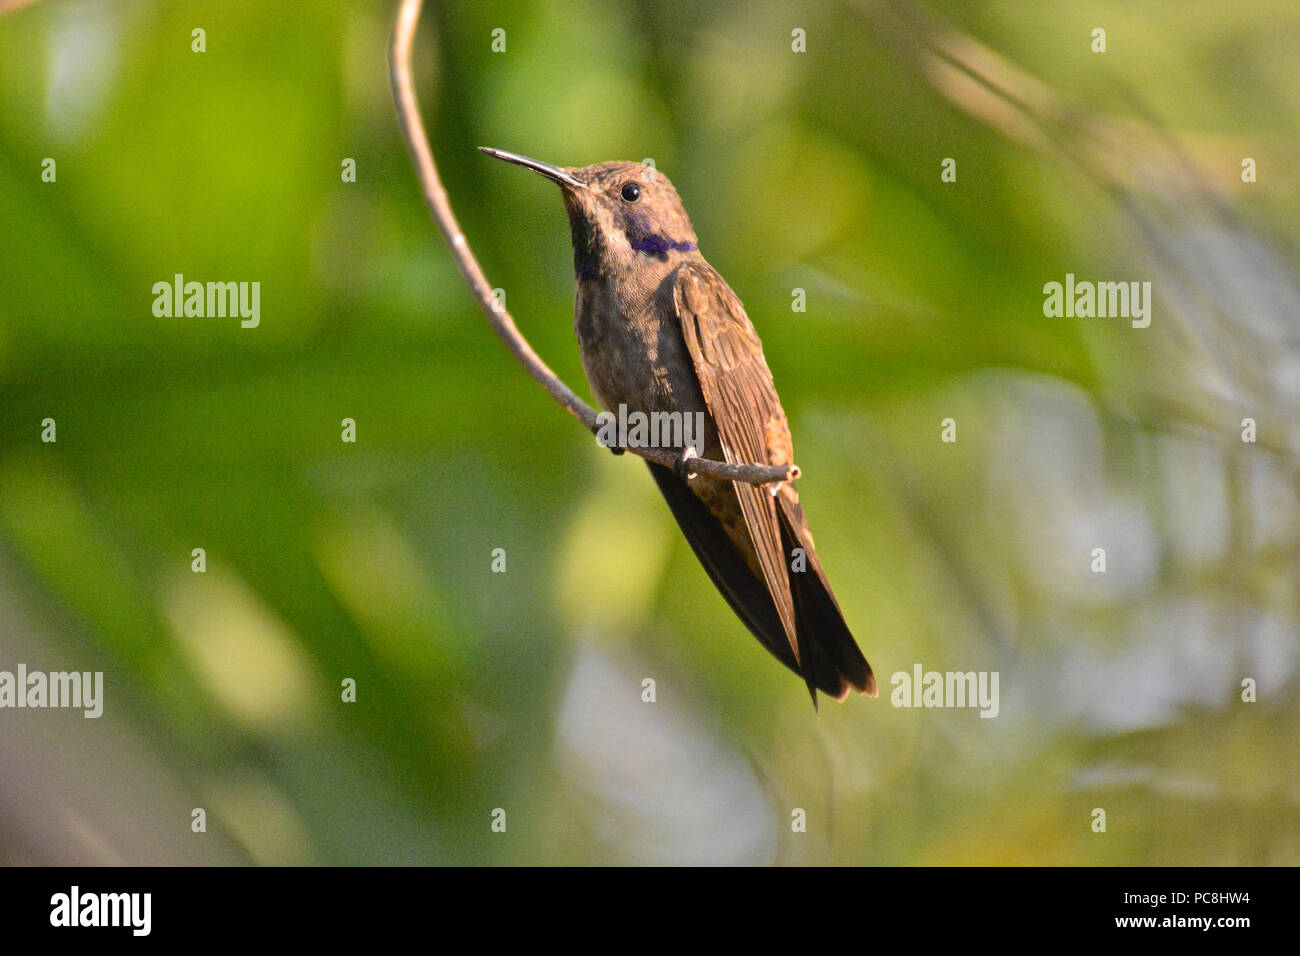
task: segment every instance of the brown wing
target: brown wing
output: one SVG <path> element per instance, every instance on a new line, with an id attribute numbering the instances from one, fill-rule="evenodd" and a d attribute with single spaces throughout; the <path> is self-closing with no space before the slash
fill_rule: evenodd
<path id="1" fill-rule="evenodd" d="M 708 409 L 716 424 L 726 460 L 733 463 L 789 464 L 790 442 L 787 422 L 762 352 L 761 343 L 738 298 L 717 272 L 703 262 L 684 264 L 677 272 L 673 298 L 682 330 Z M 734 483 L 746 525 L 756 550 L 764 581 L 775 605 L 795 659 L 800 660 L 794 607 L 774 498 L 762 488 L 744 483 Z"/>

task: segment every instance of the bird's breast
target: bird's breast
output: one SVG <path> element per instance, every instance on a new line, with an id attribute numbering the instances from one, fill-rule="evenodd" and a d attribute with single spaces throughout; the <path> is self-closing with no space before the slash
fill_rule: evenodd
<path id="1" fill-rule="evenodd" d="M 673 308 L 670 281 L 648 288 L 618 282 L 607 277 L 578 281 L 575 305 L 575 332 L 580 347 L 584 369 L 595 397 L 605 409 L 616 412 L 621 403 L 628 411 L 693 413 L 708 412 Z"/>

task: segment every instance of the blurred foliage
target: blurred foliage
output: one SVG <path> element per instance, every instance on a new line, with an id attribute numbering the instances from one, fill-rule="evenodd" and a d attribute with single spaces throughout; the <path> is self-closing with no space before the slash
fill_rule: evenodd
<path id="1" fill-rule="evenodd" d="M 1185 864 L 1300 863 L 1297 672 L 1300 613 L 1300 317 L 1297 263 L 1300 9 L 1289 3 L 853 2 L 432 4 L 417 42 L 417 77 L 436 156 L 467 235 L 528 337 L 566 382 L 584 384 L 571 330 L 572 270 L 566 220 L 555 187 L 475 151 L 490 144 L 566 165 L 650 157 L 681 191 L 707 255 L 748 305 L 792 421 L 805 501 L 825 565 L 882 686 L 882 698 L 809 707 L 804 688 L 757 647 L 708 583 L 637 461 L 605 455 L 518 369 L 477 312 L 426 215 L 394 116 L 386 73 L 392 4 L 46 0 L 0 18 L 0 668 L 104 669 L 107 713 L 0 712 L 0 858 L 9 862 L 532 863 L 655 862 Z M 1154 322 L 1043 318 L 1042 285 L 1065 276 L 1154 282 Z M 891 708 L 889 676 L 924 668 L 1001 673 L 1001 714 Z M 199 281 L 261 281 L 261 323 L 153 316 L 151 286 L 178 273 Z M 208 836 L 190 833 L 190 808 L 208 809 Z M 1241 157 L 1258 160 L 1259 183 L 1240 182 Z M 1259 703 L 1240 702 L 1242 678 L 1258 680 Z M 1088 570 L 1096 546 L 1108 548 L 1107 575 Z M 808 833 L 790 833 L 792 808 L 808 811 Z M 942 158 L 957 158 L 958 182 L 940 182 Z M 1259 443 L 1239 441 L 1246 416 L 1258 420 Z M 956 445 L 938 441 L 945 417 L 958 421 Z M 357 420 L 357 444 L 340 442 L 341 419 Z M 656 678 L 658 703 L 640 702 L 644 676 Z M 1091 832 L 1092 808 L 1107 809 L 1108 833 Z M 42 419 L 57 420 L 57 444 L 40 442 Z M 194 547 L 207 550 L 207 574 L 189 570 Z M 1090 51 L 1095 26 L 1108 30 L 1108 52 Z M 57 160 L 57 183 L 40 181 L 42 158 Z M 807 53 L 791 52 L 791 29 L 807 30 Z M 359 685 L 356 704 L 339 701 L 344 677 Z M 791 312 L 793 288 L 807 289 L 808 312 Z M 505 548 L 508 572 L 491 573 L 492 549 Z M 506 834 L 489 830 L 496 807 L 508 810 Z"/>

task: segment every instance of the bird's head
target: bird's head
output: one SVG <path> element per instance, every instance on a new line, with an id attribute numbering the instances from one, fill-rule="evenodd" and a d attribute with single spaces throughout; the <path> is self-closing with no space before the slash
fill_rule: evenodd
<path id="1" fill-rule="evenodd" d="M 671 263 L 675 258 L 697 252 L 697 237 L 675 188 L 665 176 L 646 163 L 608 162 L 580 168 L 562 168 L 508 152 L 482 147 L 487 154 L 532 170 L 560 185 L 571 224 L 575 257 L 575 270 L 579 278 L 591 278 L 622 268 L 635 268 L 642 263 Z"/>

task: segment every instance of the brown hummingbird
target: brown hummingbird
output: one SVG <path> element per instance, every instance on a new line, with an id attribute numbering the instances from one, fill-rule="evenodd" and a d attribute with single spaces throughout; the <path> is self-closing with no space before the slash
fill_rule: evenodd
<path id="1" fill-rule="evenodd" d="M 704 414 L 703 446 L 693 450 L 702 457 L 731 462 L 782 465 L 794 462 L 790 431 L 757 335 L 738 297 L 699 252 L 697 237 L 677 192 L 668 179 L 644 163 L 608 162 L 580 168 L 562 168 L 510 153 L 481 146 L 488 155 L 528 168 L 559 184 L 570 221 L 576 274 L 575 330 L 587 379 L 598 402 L 607 410 Z M 677 470 L 648 462 L 652 474 L 695 554 L 733 610 L 770 653 L 805 680 L 815 706 L 818 690 L 842 701 L 852 687 L 873 697 L 878 693 L 873 673 L 853 638 L 825 576 L 795 488 L 788 483 L 763 487 L 690 473 L 686 451 Z"/>

